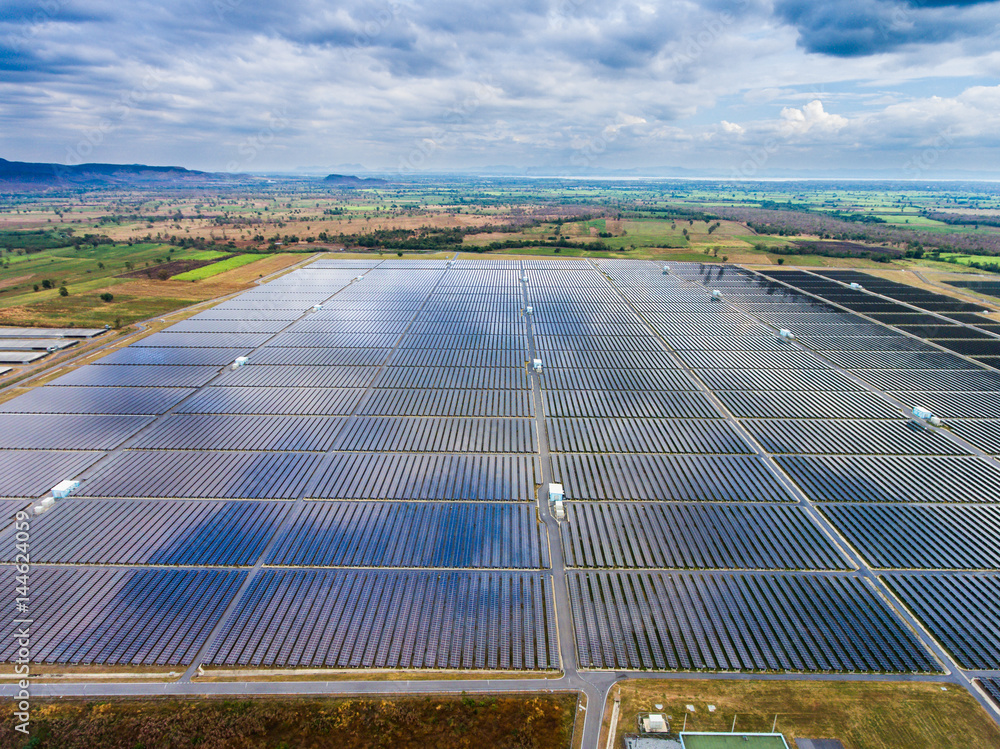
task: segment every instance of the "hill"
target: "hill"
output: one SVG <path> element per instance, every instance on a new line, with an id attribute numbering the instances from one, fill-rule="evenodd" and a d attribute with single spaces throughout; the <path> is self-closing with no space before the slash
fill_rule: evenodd
<path id="1" fill-rule="evenodd" d="M 161 166 L 90 163 L 77 165 L 67 165 L 52 163 L 19 162 L 0 159 L 0 188 L 27 189 L 45 189 L 82 186 L 111 186 L 215 183 L 232 179 L 230 175 L 197 171 L 175 166 Z"/>
<path id="2" fill-rule="evenodd" d="M 379 178 L 362 178 L 352 175 L 330 174 L 323 179 L 324 183 L 342 187 L 355 187 L 378 186 L 388 184 L 387 180 Z"/>

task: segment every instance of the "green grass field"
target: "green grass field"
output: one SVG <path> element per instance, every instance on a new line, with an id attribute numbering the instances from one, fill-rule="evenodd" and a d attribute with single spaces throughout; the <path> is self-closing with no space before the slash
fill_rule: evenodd
<path id="1" fill-rule="evenodd" d="M 977 262 L 989 264 L 996 264 L 1000 263 L 1000 256 L 978 255 L 970 255 L 959 253 L 940 253 L 939 257 L 943 260 L 948 261 L 953 261 L 962 265 L 968 265 L 972 262 Z"/>
<path id="2" fill-rule="evenodd" d="M 173 276 L 171 280 L 190 281 L 199 281 L 258 261 L 268 256 L 256 254 L 242 254 L 205 266 Z"/>
<path id="3" fill-rule="evenodd" d="M 787 743 L 779 736 L 773 736 L 733 733 L 735 734 L 682 734 L 684 749 L 788 749 Z"/>

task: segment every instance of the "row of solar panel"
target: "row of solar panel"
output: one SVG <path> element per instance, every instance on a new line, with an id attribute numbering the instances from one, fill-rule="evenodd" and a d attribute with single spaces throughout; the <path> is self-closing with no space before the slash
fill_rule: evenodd
<path id="1" fill-rule="evenodd" d="M 447 499 L 518 500 L 533 498 L 537 474 L 534 458 L 513 456 L 395 455 L 372 453 L 338 453 L 325 457 L 299 453 L 248 453 L 143 450 L 123 452 L 93 474 L 80 489 L 88 496 L 154 497 L 292 498 L 303 495 L 324 498 Z M 573 499 L 677 500 L 696 501 L 788 501 L 791 497 L 759 458 L 637 455 L 561 455 L 552 457 L 554 478 L 566 485 L 567 496 Z M 1000 469 L 974 457 L 778 457 L 778 462 L 810 497 L 819 502 L 993 502 Z M 102 452 L 88 451 L 33 450 L 0 452 L 0 497 L 37 497 L 64 476 L 75 476 L 102 457 Z"/>
<path id="2" fill-rule="evenodd" d="M 860 313 L 903 314 L 913 312 L 912 305 L 929 312 L 960 313 L 974 313 L 982 310 L 982 305 L 959 301 L 946 296 L 852 272 L 821 271 L 819 275 L 796 271 L 768 271 L 767 275 L 841 306 Z M 987 359 L 1000 356 L 1000 340 L 987 329 L 973 328 L 962 322 L 935 317 L 935 321 L 919 325 L 901 324 L 898 329 L 931 340 L 939 347 L 972 357 L 983 357 Z M 887 302 L 860 289 L 846 288 L 842 283 L 858 283 L 880 294 L 898 299 L 906 304 Z M 914 344 L 929 350 L 935 348 L 927 344 L 912 339 Z M 809 345 L 815 347 L 810 339 Z"/>
<path id="3" fill-rule="evenodd" d="M 181 404 L 177 412 L 208 414 L 343 415 L 354 413 L 364 415 L 501 417 L 533 416 L 534 404 L 527 391 L 510 390 L 406 389 L 377 389 L 369 391 L 359 388 L 262 387 L 209 387 L 199 391 L 192 388 L 128 388 L 80 386 L 47 387 L 37 388 L 0 406 L 0 413 L 77 414 L 161 414 Z"/>
<path id="4" fill-rule="evenodd" d="M 1000 670 L 1000 576 L 981 574 L 924 574 L 912 575 L 899 573 L 882 575 L 883 580 L 964 669 Z"/>
<path id="5" fill-rule="evenodd" d="M 473 568 L 547 568 L 549 554 L 533 508 L 527 505 L 455 503 L 451 504 L 383 502 L 310 502 L 295 512 L 288 503 L 256 501 L 101 500 L 76 498 L 59 503 L 44 515 L 32 519 L 31 561 L 41 564 L 228 566 L 252 566 L 260 559 L 269 540 L 282 529 L 263 562 L 270 565 L 289 566 Z M 13 563 L 16 550 L 14 525 L 5 523 L 0 539 L 8 542 L 0 560 Z M 8 519 L 23 503 L 8 507 Z"/>
<path id="6" fill-rule="evenodd" d="M 761 569 L 846 569 L 845 561 L 802 508 L 775 505 L 683 504 L 617 504 L 574 502 L 567 504 L 567 520 L 561 529 L 568 567 Z M 992 506 L 880 506 L 848 504 L 821 508 L 835 527 L 874 569 L 1000 569 L 1000 510 Z"/>
<path id="7" fill-rule="evenodd" d="M 419 454 L 339 453 L 323 456 L 307 453 L 275 453 L 143 450 L 122 452 L 85 479 L 77 493 L 81 496 L 104 497 L 294 499 L 300 496 L 335 499 L 380 499 L 517 501 L 534 500 L 538 472 L 537 459 L 528 456 Z M 74 475 L 98 458 L 100 453 L 33 451 L 22 453 L 0 453 L 0 460 L 9 455 L 33 459 L 38 456 L 76 460 L 80 467 L 63 475 Z M 37 496 L 48 487 L 23 477 L 10 477 L 0 470 L 0 477 L 17 482 L 29 493 L 17 493 L 0 484 L 0 496 Z"/>
<path id="8" fill-rule="evenodd" d="M 580 664 L 584 667 L 618 669 L 753 671 L 927 673 L 941 670 L 921 646 L 913 633 L 885 607 L 876 594 L 857 576 L 819 574 L 683 573 L 587 573 L 568 573 Z"/>
<path id="9" fill-rule="evenodd" d="M 620 504 L 573 502 L 567 504 L 567 521 L 560 525 L 567 567 L 681 569 L 763 569 L 784 570 L 821 569 L 842 570 L 851 568 L 849 563 L 800 506 L 664 503 Z"/>
<path id="10" fill-rule="evenodd" d="M 528 389 L 528 381 L 525 368 L 485 368 L 481 367 L 447 368 L 386 366 L 382 367 L 291 366 L 250 365 L 226 372 L 215 384 L 230 386 L 261 387 L 346 387 L 403 388 L 509 389 Z"/>
<path id="11" fill-rule="evenodd" d="M 257 575 L 211 647 L 206 663 L 219 665 L 351 668 L 545 670 L 559 668 L 558 647 L 552 604 L 551 577 L 539 573 L 362 571 L 263 571 Z"/>
<path id="12" fill-rule="evenodd" d="M 31 573 L 31 609 L 32 619 L 31 658 L 34 663 L 101 664 L 143 664 L 174 665 L 190 663 L 205 644 L 212 630 L 236 595 L 247 574 L 242 571 L 87 568 L 70 568 L 38 566 Z M 17 658 L 18 642 L 14 634 L 16 624 L 9 622 L 3 626 L 6 635 L 0 658 L 9 663 Z"/>

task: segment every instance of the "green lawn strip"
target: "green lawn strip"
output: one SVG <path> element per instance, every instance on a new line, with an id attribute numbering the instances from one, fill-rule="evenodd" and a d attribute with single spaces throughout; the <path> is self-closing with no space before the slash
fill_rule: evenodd
<path id="1" fill-rule="evenodd" d="M 266 258 L 269 255 L 247 254 L 233 256 L 221 261 L 173 276 L 171 280 L 192 281 L 202 280 L 219 274 Z"/>

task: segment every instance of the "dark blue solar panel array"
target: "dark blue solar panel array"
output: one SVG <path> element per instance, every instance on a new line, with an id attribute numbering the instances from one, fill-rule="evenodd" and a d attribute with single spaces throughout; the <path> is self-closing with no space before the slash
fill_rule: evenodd
<path id="1" fill-rule="evenodd" d="M 278 502 L 223 501 L 113 500 L 74 499 L 59 503 L 48 512 L 31 520 L 32 535 L 31 558 L 34 563 L 75 564 L 248 566 L 256 562 L 287 508 Z M 13 562 L 15 553 L 15 530 L 12 525 L 0 533 L 0 561 Z"/>
<path id="2" fill-rule="evenodd" d="M 931 672 L 939 670 L 932 658 L 921 648 L 913 633 L 892 616 L 860 578 L 850 576 L 824 577 L 814 574 L 785 575 L 738 573 L 570 573 L 569 579 L 581 666 L 600 668 L 627 669 L 756 671 Z"/>
<path id="3" fill-rule="evenodd" d="M 980 683 L 986 692 L 997 706 L 1000 707 L 1000 680 L 992 679 L 981 679 Z"/>
<path id="4" fill-rule="evenodd" d="M 237 592 L 247 573 L 239 571 L 143 569 L 126 568 L 35 566 L 31 573 L 32 629 L 31 660 L 36 663 L 184 665 L 205 645 L 213 627 Z M 1 659 L 8 662 L 16 658 L 17 639 L 6 637 Z M 14 578 L 13 567 L 4 570 L 10 579 Z"/>
<path id="5" fill-rule="evenodd" d="M 34 520 L 38 564 L 233 566 L 249 565 L 422 568 L 411 572 L 356 573 L 347 587 L 336 581 L 337 599 L 323 599 L 333 611 L 395 588 L 403 598 L 371 610 L 383 618 L 359 639 L 350 617 L 330 623 L 329 636 L 352 634 L 351 648 L 391 649 L 398 606 L 415 593 L 431 618 L 442 611 L 425 593 L 438 584 L 448 604 L 460 668 L 551 668 L 558 665 L 550 576 L 545 572 L 519 576 L 489 570 L 547 568 L 548 544 L 532 505 L 539 477 L 538 444 L 527 372 L 527 333 L 517 264 L 509 268 L 455 267 L 438 262 L 368 264 L 351 261 L 321 261 L 221 304 L 10 402 L 0 413 L 19 433 L 3 435 L 20 460 L 18 476 L 0 466 L 11 496 L 35 497 L 62 478 L 83 478 L 77 494 Z M 277 642 L 286 636 L 262 619 L 258 631 L 239 625 L 239 635 L 260 645 L 252 662 L 266 665 L 289 662 Z M 437 623 L 400 619 L 400 631 L 419 639 L 440 635 Z M 446 633 L 410 662 L 416 666 L 436 666 L 434 651 L 449 644 Z M 251 586 L 237 604 L 233 621 L 243 622 L 254 610 Z M 132 615 L 151 628 L 158 615 L 149 607 Z M 89 650 L 79 662 L 111 662 L 103 651 Z M 117 580 L 97 575 L 82 583 L 110 589 Z M 286 573 L 266 572 L 253 576 L 254 584 L 267 578 L 299 581 Z M 226 366 L 242 355 L 250 363 L 235 370 Z M 316 603 L 307 595 L 300 600 L 303 615 Z M 484 626 L 461 623 L 466 611 Z M 463 574 L 436 572 L 432 569 L 466 568 Z M 445 667 L 457 656 L 441 651 Z"/>
<path id="6" fill-rule="evenodd" d="M 607 354 L 585 375 L 587 351 L 617 352 L 619 345 L 592 344 L 577 351 L 565 374 L 554 365 L 543 374 L 554 480 L 563 482 L 569 502 L 562 532 L 566 566 L 631 569 L 804 570 L 846 571 L 838 575 L 748 574 L 667 575 L 659 572 L 570 573 L 569 580 L 580 665 L 604 668 L 832 671 L 934 671 L 938 668 L 911 634 L 851 570 L 847 557 L 782 484 L 777 466 L 762 459 L 778 439 L 784 453 L 849 452 L 865 441 L 846 432 L 865 429 L 883 442 L 903 441 L 902 454 L 969 454 L 948 441 L 911 434 L 898 408 L 809 352 L 781 340 L 757 318 L 709 295 L 719 279 L 732 290 L 757 283 L 746 275 L 681 264 L 666 274 L 654 263 L 598 261 L 599 274 L 579 268 L 569 286 L 585 288 L 601 305 L 593 310 L 582 296 L 559 300 L 558 314 L 546 318 L 545 292 L 530 286 L 538 326 L 562 324 L 553 341 L 583 334 L 642 342 L 626 348 L 639 353 Z M 755 448 L 753 441 L 765 435 L 772 444 Z M 878 639 L 867 635 L 872 626 L 882 628 Z M 703 394 L 710 387 L 718 402 Z"/>
<path id="7" fill-rule="evenodd" d="M 417 502 L 310 502 L 284 532 L 265 560 L 267 564 L 285 566 L 497 568 L 548 568 L 548 550 L 532 507 L 526 505 L 465 503 L 445 504 Z"/>
<path id="8" fill-rule="evenodd" d="M 263 665 L 340 668 L 549 669 L 558 667 L 557 636 L 551 608 L 551 578 L 547 574 L 507 572 L 456 572 L 308 570 L 283 571 L 267 570 L 254 579 L 240 606 L 225 623 L 224 631 L 211 647 L 207 662 L 222 665 Z"/>
<path id="9" fill-rule="evenodd" d="M 1000 576 L 993 574 L 963 574 L 959 575 L 927 574 L 918 575 L 886 574 L 883 579 L 963 668 L 981 670 L 1000 670 L 1000 598 Z"/>
<path id="10" fill-rule="evenodd" d="M 197 657 L 218 665 L 486 669 L 559 668 L 549 543 L 562 542 L 581 666 L 601 668 L 728 669 L 807 671 L 935 671 L 938 667 L 899 618 L 857 573 L 825 519 L 873 566 L 894 569 L 997 570 L 996 466 L 971 446 L 1000 455 L 1000 378 L 979 364 L 745 270 L 680 264 L 665 276 L 655 263 L 612 261 L 366 261 L 323 259 L 210 309 L 0 405 L 0 497 L 10 497 L 1 542 L 12 548 L 9 517 L 64 478 L 83 480 L 77 494 L 32 520 L 34 555 L 48 599 L 43 663 L 188 663 Z M 546 474 L 565 485 L 568 512 L 559 539 L 547 537 L 533 502 Z M 901 413 L 916 396 L 948 417 L 960 438 L 915 424 Z M 965 637 L 1000 619 L 991 609 L 976 619 L 961 609 L 950 626 Z M 544 362 L 541 377 L 529 373 L 529 350 Z M 778 326 L 796 331 L 798 344 L 777 339 Z"/>
<path id="11" fill-rule="evenodd" d="M 567 522 L 561 528 L 568 567 L 750 569 L 849 569 L 847 561 L 800 508 L 768 504 L 754 505 L 675 503 L 625 504 L 574 502 L 569 505 Z"/>
<path id="12" fill-rule="evenodd" d="M 929 506 L 893 505 L 870 506 L 848 504 L 836 506 L 825 506 L 823 510 L 853 546 L 861 551 L 869 565 L 874 568 L 917 569 L 1000 569 L 1000 507 L 993 505 L 976 506 L 962 505 Z"/>

